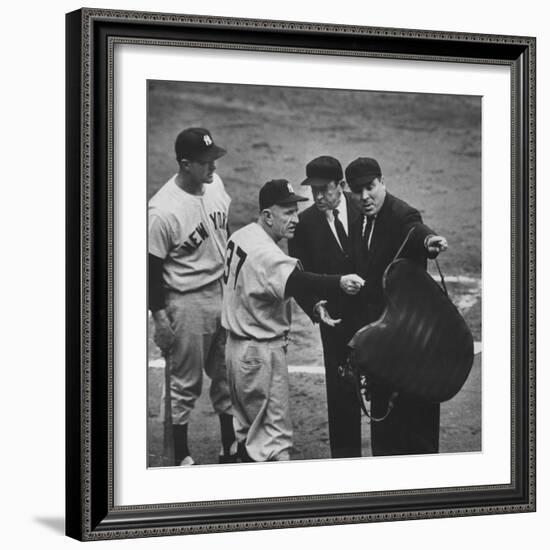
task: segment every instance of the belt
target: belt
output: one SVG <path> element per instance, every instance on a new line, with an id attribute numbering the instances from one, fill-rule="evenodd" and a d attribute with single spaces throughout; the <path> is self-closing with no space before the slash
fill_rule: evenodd
<path id="1" fill-rule="evenodd" d="M 278 340 L 288 340 L 288 333 L 286 332 L 282 335 L 277 336 L 270 338 L 257 338 L 249 336 L 242 336 L 228 330 L 229 337 L 235 340 L 244 341 L 270 342 L 274 342 Z"/>

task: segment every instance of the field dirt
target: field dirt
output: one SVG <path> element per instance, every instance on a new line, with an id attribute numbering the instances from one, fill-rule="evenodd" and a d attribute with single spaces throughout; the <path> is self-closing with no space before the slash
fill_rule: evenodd
<path id="1" fill-rule="evenodd" d="M 287 178 L 299 193 L 308 195 L 309 188 L 298 186 L 305 177 L 305 164 L 316 156 L 327 154 L 337 157 L 344 167 L 359 156 L 372 156 L 380 162 L 388 190 L 419 209 L 426 223 L 448 239 L 450 247 L 439 259 L 443 272 L 458 279 L 447 285 L 453 299 L 469 324 L 476 341 L 481 341 L 481 97 L 465 96 L 293 88 L 150 81 L 148 94 L 147 197 L 151 197 L 177 170 L 173 146 L 176 135 L 187 126 L 209 127 L 216 142 L 228 150 L 228 154 L 217 162 L 217 169 L 232 199 L 229 220 L 231 232 L 256 219 L 258 212 L 258 191 L 266 181 L 276 178 Z M 317 374 L 291 373 L 291 404 L 295 433 L 295 446 L 292 459 L 328 457 L 328 442 L 324 377 Z M 481 362 L 479 354 L 471 375 L 462 391 L 442 408 L 441 452 L 473 451 L 481 449 Z M 218 421 L 208 404 L 205 386 L 190 426 L 190 439 L 194 457 L 204 464 L 215 462 L 219 438 Z M 318 328 L 295 306 L 289 350 L 289 365 L 323 365 Z M 162 426 L 158 415 L 162 376 L 157 368 L 149 368 L 149 465 L 160 466 Z M 364 455 L 368 457 L 370 441 L 368 426 L 364 421 Z M 159 358 L 159 352 L 149 339 L 149 359 Z"/>
<path id="2" fill-rule="evenodd" d="M 294 444 L 291 454 L 291 460 L 305 460 L 329 458 L 330 454 L 326 408 L 326 395 L 323 375 L 297 372 L 290 372 L 291 414 L 293 420 Z M 477 355 L 470 376 L 461 391 L 449 402 L 441 404 L 440 453 L 477 451 L 481 450 L 480 388 L 481 384 L 481 355 Z M 189 430 L 191 452 L 198 464 L 216 464 L 220 446 L 218 417 L 213 411 L 208 398 L 209 381 L 206 377 L 203 392 L 193 412 Z M 162 456 L 163 442 L 162 438 L 163 427 L 160 404 L 162 398 L 164 373 L 162 368 L 149 368 L 149 407 L 148 411 L 149 423 L 149 466 L 154 467 L 163 466 Z M 362 421 L 362 456 L 371 456 L 369 423 L 363 414 Z"/>

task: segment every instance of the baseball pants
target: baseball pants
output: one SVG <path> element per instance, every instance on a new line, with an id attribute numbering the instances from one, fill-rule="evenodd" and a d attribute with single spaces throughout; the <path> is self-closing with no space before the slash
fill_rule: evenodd
<path id="1" fill-rule="evenodd" d="M 224 353 L 226 334 L 221 324 L 221 315 L 222 293 L 221 282 L 218 280 L 196 291 L 187 293 L 168 292 L 166 310 L 176 337 L 168 358 L 171 370 L 170 382 L 172 415 L 173 424 L 187 424 L 196 400 L 201 395 L 203 369 L 211 380 L 210 396 L 213 407 L 217 414 L 227 413 L 232 414 L 230 397 L 225 364 Z"/>
<path id="2" fill-rule="evenodd" d="M 286 356 L 287 339 L 283 337 L 268 341 L 240 339 L 228 334 L 226 348 L 226 359 L 229 383 L 234 413 L 234 425 L 237 440 L 245 445 L 248 455 L 255 461 L 277 461 L 290 459 L 289 451 L 292 446 L 292 427 L 289 406 L 289 383 Z"/>

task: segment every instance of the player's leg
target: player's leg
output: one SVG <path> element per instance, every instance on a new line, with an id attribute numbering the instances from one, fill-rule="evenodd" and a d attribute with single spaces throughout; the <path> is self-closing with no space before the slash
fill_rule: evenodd
<path id="1" fill-rule="evenodd" d="M 167 311 L 172 323 L 172 327 L 176 336 L 173 347 L 170 351 L 170 360 L 171 370 L 170 381 L 172 416 L 174 438 L 175 464 L 193 463 L 188 442 L 188 424 L 191 411 L 194 407 L 196 400 L 200 395 L 202 386 L 202 366 L 204 362 L 205 355 L 204 351 L 205 345 L 200 329 L 197 329 L 197 319 L 201 314 L 200 308 L 197 309 L 197 299 L 191 295 L 170 293 L 167 302 Z"/>
<path id="2" fill-rule="evenodd" d="M 286 352 L 286 342 L 282 339 L 269 343 L 271 374 L 269 389 L 269 395 L 263 423 L 264 436 L 263 451 L 266 460 L 275 461 L 290 460 L 290 451 L 292 444 L 293 432 L 290 411 L 289 379 Z"/>
<path id="3" fill-rule="evenodd" d="M 238 444 L 238 458 L 243 462 L 248 462 L 252 461 L 246 450 L 246 444 L 248 433 L 251 423 L 245 408 L 241 403 L 239 396 L 240 391 L 238 390 L 240 363 L 245 349 L 249 341 L 236 339 L 228 335 L 226 340 L 225 357 L 225 362 L 227 366 L 227 379 L 232 403 L 233 415 L 233 424 L 235 433 L 235 437 Z"/>
<path id="4" fill-rule="evenodd" d="M 222 290 L 221 281 L 217 281 L 203 290 L 202 295 L 202 309 L 208 313 L 204 328 L 206 343 L 204 369 L 211 380 L 210 391 L 210 397 L 214 410 L 219 415 L 222 446 L 219 459 L 221 463 L 235 462 L 237 458 L 237 446 L 233 424 L 233 419 L 231 399 L 227 378 L 227 372 L 225 358 L 226 334 L 221 324 Z"/>
<path id="5" fill-rule="evenodd" d="M 228 356 L 228 369 L 230 388 L 232 396 L 235 419 L 236 434 L 238 441 L 243 443 L 247 454 L 253 461 L 266 461 L 270 459 L 272 454 L 270 442 L 274 435 L 268 426 L 264 422 L 270 394 L 271 374 L 270 351 L 266 343 L 252 340 L 236 340 L 230 336 L 228 340 L 228 349 L 232 349 L 233 353 Z"/>
<path id="6" fill-rule="evenodd" d="M 228 381 L 225 357 L 226 333 L 220 323 L 216 332 L 211 339 L 207 359 L 205 365 L 205 370 L 207 374 L 211 379 L 210 392 L 210 397 L 214 410 L 219 415 L 222 446 L 219 458 L 219 463 L 228 463 L 237 461 L 237 443 L 233 423 L 233 413 Z"/>

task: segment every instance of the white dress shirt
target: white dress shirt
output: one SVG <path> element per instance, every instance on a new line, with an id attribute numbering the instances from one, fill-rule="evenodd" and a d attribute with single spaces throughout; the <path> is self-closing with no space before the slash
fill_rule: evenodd
<path id="1" fill-rule="evenodd" d="M 348 221 L 347 202 L 343 194 L 339 203 L 335 208 L 339 209 L 338 210 L 338 217 L 342 224 L 347 235 L 349 236 Z M 339 240 L 336 229 L 334 219 L 334 214 L 333 210 L 326 210 L 326 217 L 330 228 L 341 248 L 343 249 L 342 245 Z"/>
<path id="2" fill-rule="evenodd" d="M 373 217 L 373 221 L 367 239 L 367 249 L 370 249 L 372 237 L 376 220 L 377 215 L 375 214 Z M 364 238 L 366 237 L 365 233 L 367 226 L 368 217 L 366 216 L 363 217 L 362 228 L 362 237 Z"/>

